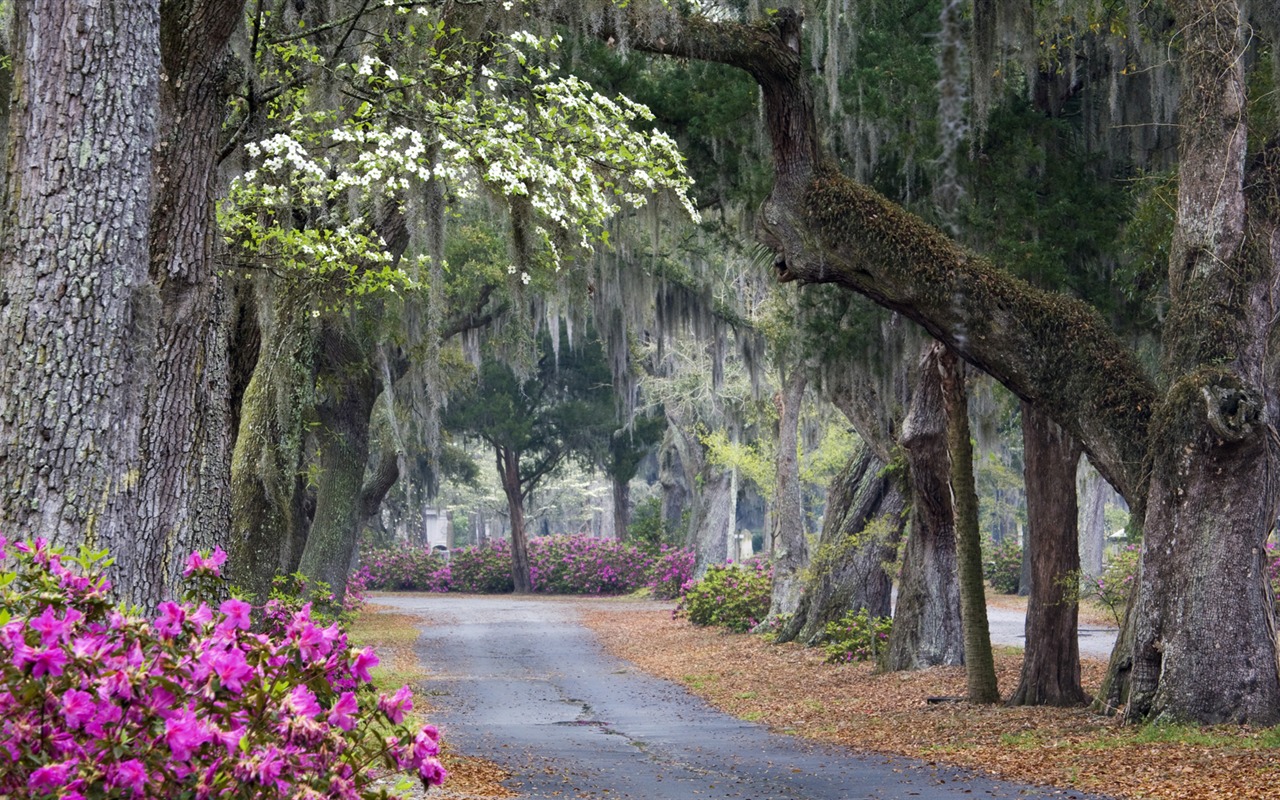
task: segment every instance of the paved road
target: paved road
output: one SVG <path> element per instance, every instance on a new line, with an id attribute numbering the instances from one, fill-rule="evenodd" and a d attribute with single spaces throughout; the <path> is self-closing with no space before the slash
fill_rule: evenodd
<path id="1" fill-rule="evenodd" d="M 1021 610 L 999 608 L 988 606 L 987 610 L 991 639 L 994 644 L 1025 647 L 1025 612 Z M 1079 647 L 1081 656 L 1103 660 L 1109 660 L 1117 635 L 1117 629 L 1113 627 L 1088 625 L 1080 625 L 1079 630 Z"/>
<path id="2" fill-rule="evenodd" d="M 656 800 L 860 800 L 864 798 L 938 800 L 965 798 L 1089 798 L 1077 792 L 998 782 L 956 770 L 903 759 L 858 755 L 777 733 L 723 714 L 677 685 L 645 675 L 629 664 L 604 654 L 591 633 L 577 622 L 574 603 L 538 598 L 380 595 L 378 602 L 432 619 L 419 642 L 419 651 L 433 675 L 426 688 L 435 695 L 433 716 L 458 751 L 491 759 L 514 773 L 512 784 L 524 799 L 577 798 Z"/>

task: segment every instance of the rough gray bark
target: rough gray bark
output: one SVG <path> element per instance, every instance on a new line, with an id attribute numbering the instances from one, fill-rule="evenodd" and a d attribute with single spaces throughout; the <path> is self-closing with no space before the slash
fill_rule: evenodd
<path id="1" fill-rule="evenodd" d="M 159 84 L 159 135 L 153 158 L 153 216 L 150 240 L 150 277 L 160 300 L 153 340 L 144 346 L 154 357 L 154 377 L 145 397 L 141 446 L 145 465 L 138 486 L 138 518 L 133 530 L 133 546 L 148 556 L 149 574 L 124 572 L 117 580 L 123 594 L 152 603 L 178 594 L 186 555 L 226 543 L 230 516 L 230 364 L 228 350 L 230 292 L 217 274 L 213 250 L 219 136 L 226 106 L 225 71 L 229 38 L 240 21 L 243 0 L 189 0 L 164 4 L 161 37 L 162 79 Z"/>
<path id="2" fill-rule="evenodd" d="M 921 355 L 918 381 L 912 402 L 902 426 L 901 443 L 906 453 L 912 489 L 910 531 L 903 553 L 897 603 L 889 645 L 881 665 L 886 670 L 907 670 L 939 665 L 958 665 L 964 663 L 964 645 L 957 566 L 955 515 L 951 487 L 951 469 L 947 438 L 947 411 L 943 394 L 941 365 L 942 349 L 931 345 Z"/>
<path id="3" fill-rule="evenodd" d="M 773 584 L 768 620 L 795 613 L 803 585 L 803 572 L 809 561 L 809 551 L 804 522 L 798 458 L 800 413 L 807 384 L 807 376 L 803 368 L 797 366 L 784 378 L 782 389 L 774 399 L 779 417 L 775 492 L 773 497 L 771 537 L 772 545 Z"/>
<path id="4" fill-rule="evenodd" d="M 818 644 L 828 623 L 838 621 L 845 613 L 865 608 L 872 617 L 889 617 L 892 613 L 892 580 L 885 567 L 894 561 L 905 523 L 905 499 L 898 479 L 892 476 L 870 447 L 864 445 L 833 481 L 828 493 L 827 507 L 818 549 L 812 560 L 807 581 L 795 613 L 778 634 L 777 642 L 798 641 L 807 645 Z"/>
<path id="5" fill-rule="evenodd" d="M 60 3 L 15 4 L 12 101 L 6 205 L 0 266 L 0 500 L 0 530 L 10 537 L 43 537 L 74 552 L 80 543 L 109 548 L 117 560 L 116 579 L 125 588 L 151 583 L 148 571 L 158 555 L 133 547 L 139 485 L 146 468 L 142 443 L 142 414 L 152 374 L 152 345 L 160 315 L 158 291 L 149 279 L 153 156 L 160 52 L 158 9 L 154 3 L 128 0 L 108 5 L 72 0 Z"/>
<path id="6" fill-rule="evenodd" d="M 520 469 L 520 456 L 519 452 L 506 448 L 495 447 L 495 459 L 503 489 L 508 502 L 509 519 L 511 532 L 511 544 L 513 591 L 517 594 L 526 594 L 532 592 L 532 584 L 530 566 L 528 558 L 528 539 L 525 527 L 524 508 L 524 496 L 521 490 Z"/>
<path id="7" fill-rule="evenodd" d="M 1020 682 L 1008 705 L 1040 705 L 1069 706 L 1085 704 L 1090 700 L 1081 686 L 1078 640 L 1078 602 L 1079 568 L 1077 536 L 1076 467 L 1080 459 L 1080 448 L 1062 429 L 1028 403 L 1021 404 L 1028 514 L 1028 548 L 1033 568 L 1025 626 L 1026 642 Z"/>

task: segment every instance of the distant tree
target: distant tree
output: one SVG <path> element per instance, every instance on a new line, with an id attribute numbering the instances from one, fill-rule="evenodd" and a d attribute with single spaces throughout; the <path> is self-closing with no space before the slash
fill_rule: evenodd
<path id="1" fill-rule="evenodd" d="M 442 420 L 446 428 L 461 435 L 481 439 L 492 449 L 510 515 L 513 583 L 518 594 L 531 591 L 524 511 L 526 501 L 541 481 L 572 457 L 589 459 L 617 428 L 611 376 L 599 342 L 592 338 L 569 347 L 567 336 L 562 338 L 558 358 L 552 349 L 549 336 L 541 338 L 538 361 L 529 377 L 519 377 L 509 364 L 493 358 L 484 359 L 474 389 L 452 400 Z"/>

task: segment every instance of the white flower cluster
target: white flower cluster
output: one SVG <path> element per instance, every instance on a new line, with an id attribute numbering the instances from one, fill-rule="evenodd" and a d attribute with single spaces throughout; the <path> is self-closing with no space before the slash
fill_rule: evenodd
<path id="1" fill-rule="evenodd" d="M 322 271 L 340 266 L 354 275 L 369 273 L 376 264 L 390 269 L 391 256 L 357 211 L 381 201 L 399 202 L 415 183 L 436 180 L 448 183 L 455 194 L 465 194 L 478 180 L 502 195 L 527 197 L 536 215 L 534 230 L 550 263 L 559 269 L 562 257 L 555 241 L 565 238 L 587 249 L 600 237 L 608 218 L 622 206 L 641 207 L 657 192 L 674 193 L 694 220 L 698 215 L 687 195 L 692 183 L 673 140 L 664 133 L 633 127 L 654 120 L 649 109 L 624 97 L 608 99 L 574 76 L 551 78 L 551 65 L 531 66 L 529 55 L 538 54 L 543 61 L 559 48 L 559 37 L 544 38 L 524 31 L 511 34 L 507 47 L 480 70 L 479 83 L 466 64 L 436 58 L 405 82 L 431 81 L 443 86 L 466 84 L 470 89 L 417 93 L 414 117 L 425 121 L 420 127 L 388 126 L 368 102 L 348 122 L 323 129 L 299 112 L 294 133 L 281 133 L 245 147 L 254 167 L 234 181 L 222 221 L 229 237 L 249 248 L 275 247 L 286 261 Z M 398 71 L 378 58 L 367 55 L 348 67 L 355 78 L 369 81 L 368 90 L 401 80 Z M 301 209 L 309 224 L 300 231 L 279 223 L 295 218 Z M 523 97 L 508 95 L 505 87 L 522 87 Z M 521 271 L 520 280 L 528 284 L 532 276 Z"/>

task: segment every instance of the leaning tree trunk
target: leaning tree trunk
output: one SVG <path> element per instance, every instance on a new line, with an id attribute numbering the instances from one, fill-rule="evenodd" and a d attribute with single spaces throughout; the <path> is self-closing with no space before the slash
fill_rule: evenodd
<path id="1" fill-rule="evenodd" d="M 150 466 L 144 461 L 142 415 L 154 374 L 154 342 L 160 317 L 157 289 L 149 280 L 157 85 L 161 62 L 157 3 L 128 0 L 110 4 L 71 0 L 53 3 L 15 3 L 13 26 L 14 93 L 11 104 L 7 190 L 0 261 L 0 518 L 0 531 L 12 538 L 43 537 L 74 552 L 81 543 L 108 548 L 117 562 L 113 578 L 119 587 L 146 589 L 125 599 L 148 604 L 160 572 L 159 555 L 135 545 L 139 486 Z"/>
<path id="2" fill-rule="evenodd" d="M 947 410 L 943 394 L 941 360 L 944 350 L 938 345 L 930 345 L 922 352 L 917 387 L 902 427 L 901 442 L 906 452 L 912 491 L 911 527 L 903 555 L 897 603 L 889 645 L 881 665 L 888 670 L 907 670 L 939 665 L 958 665 L 964 663 L 964 645 L 957 571 L 955 516 L 951 488 L 951 470 L 947 437 Z"/>
<path id="3" fill-rule="evenodd" d="M 810 559 L 805 529 L 798 461 L 798 433 L 801 407 L 807 383 L 807 375 L 802 367 L 796 366 L 784 380 L 782 390 L 775 400 L 779 414 L 777 463 L 771 534 L 772 546 L 773 585 L 768 620 L 795 614 L 803 584 L 803 572 Z"/>
<path id="4" fill-rule="evenodd" d="M 839 620 L 845 613 L 865 608 L 871 617 L 889 617 L 892 613 L 892 579 L 885 567 L 894 561 L 905 522 L 905 500 L 898 480 L 891 476 L 869 446 L 863 445 L 831 484 L 819 546 L 808 571 L 809 575 L 795 613 L 777 634 L 777 642 L 797 641 L 810 645 L 816 644 L 825 634 L 826 625 Z"/>
<path id="5" fill-rule="evenodd" d="M 1151 424 L 1149 489 L 1127 717 L 1268 725 L 1280 721 L 1280 691 L 1274 615 L 1263 544 L 1277 516 L 1276 357 L 1272 339 L 1280 264 L 1280 143 L 1273 140 L 1251 166 L 1247 164 L 1246 86 L 1244 72 L 1250 35 L 1243 3 L 1220 0 L 1179 0 L 1170 3 L 1180 32 L 1183 72 L 1178 207 L 1169 267 L 1170 307 L 1163 332 L 1164 372 L 1169 388 L 1156 409 Z"/>
<path id="6" fill-rule="evenodd" d="M 947 446 L 951 468 L 951 487 L 954 504 L 957 550 L 957 562 L 963 628 L 968 700 L 972 703 L 995 703 L 1000 699 L 994 665 L 987 615 L 978 523 L 978 503 L 976 495 L 964 368 L 952 350 L 937 344 L 943 351 L 938 358 L 947 417 Z"/>
<path id="7" fill-rule="evenodd" d="M 1028 521 L 1028 546 L 1033 568 L 1025 626 L 1026 642 L 1020 682 L 1008 705 L 1040 705 L 1069 706 L 1085 704 L 1090 700 L 1081 686 L 1078 637 L 1079 562 L 1077 536 L 1076 470 L 1081 451 L 1077 443 L 1042 412 L 1023 402 L 1022 413 Z"/>

